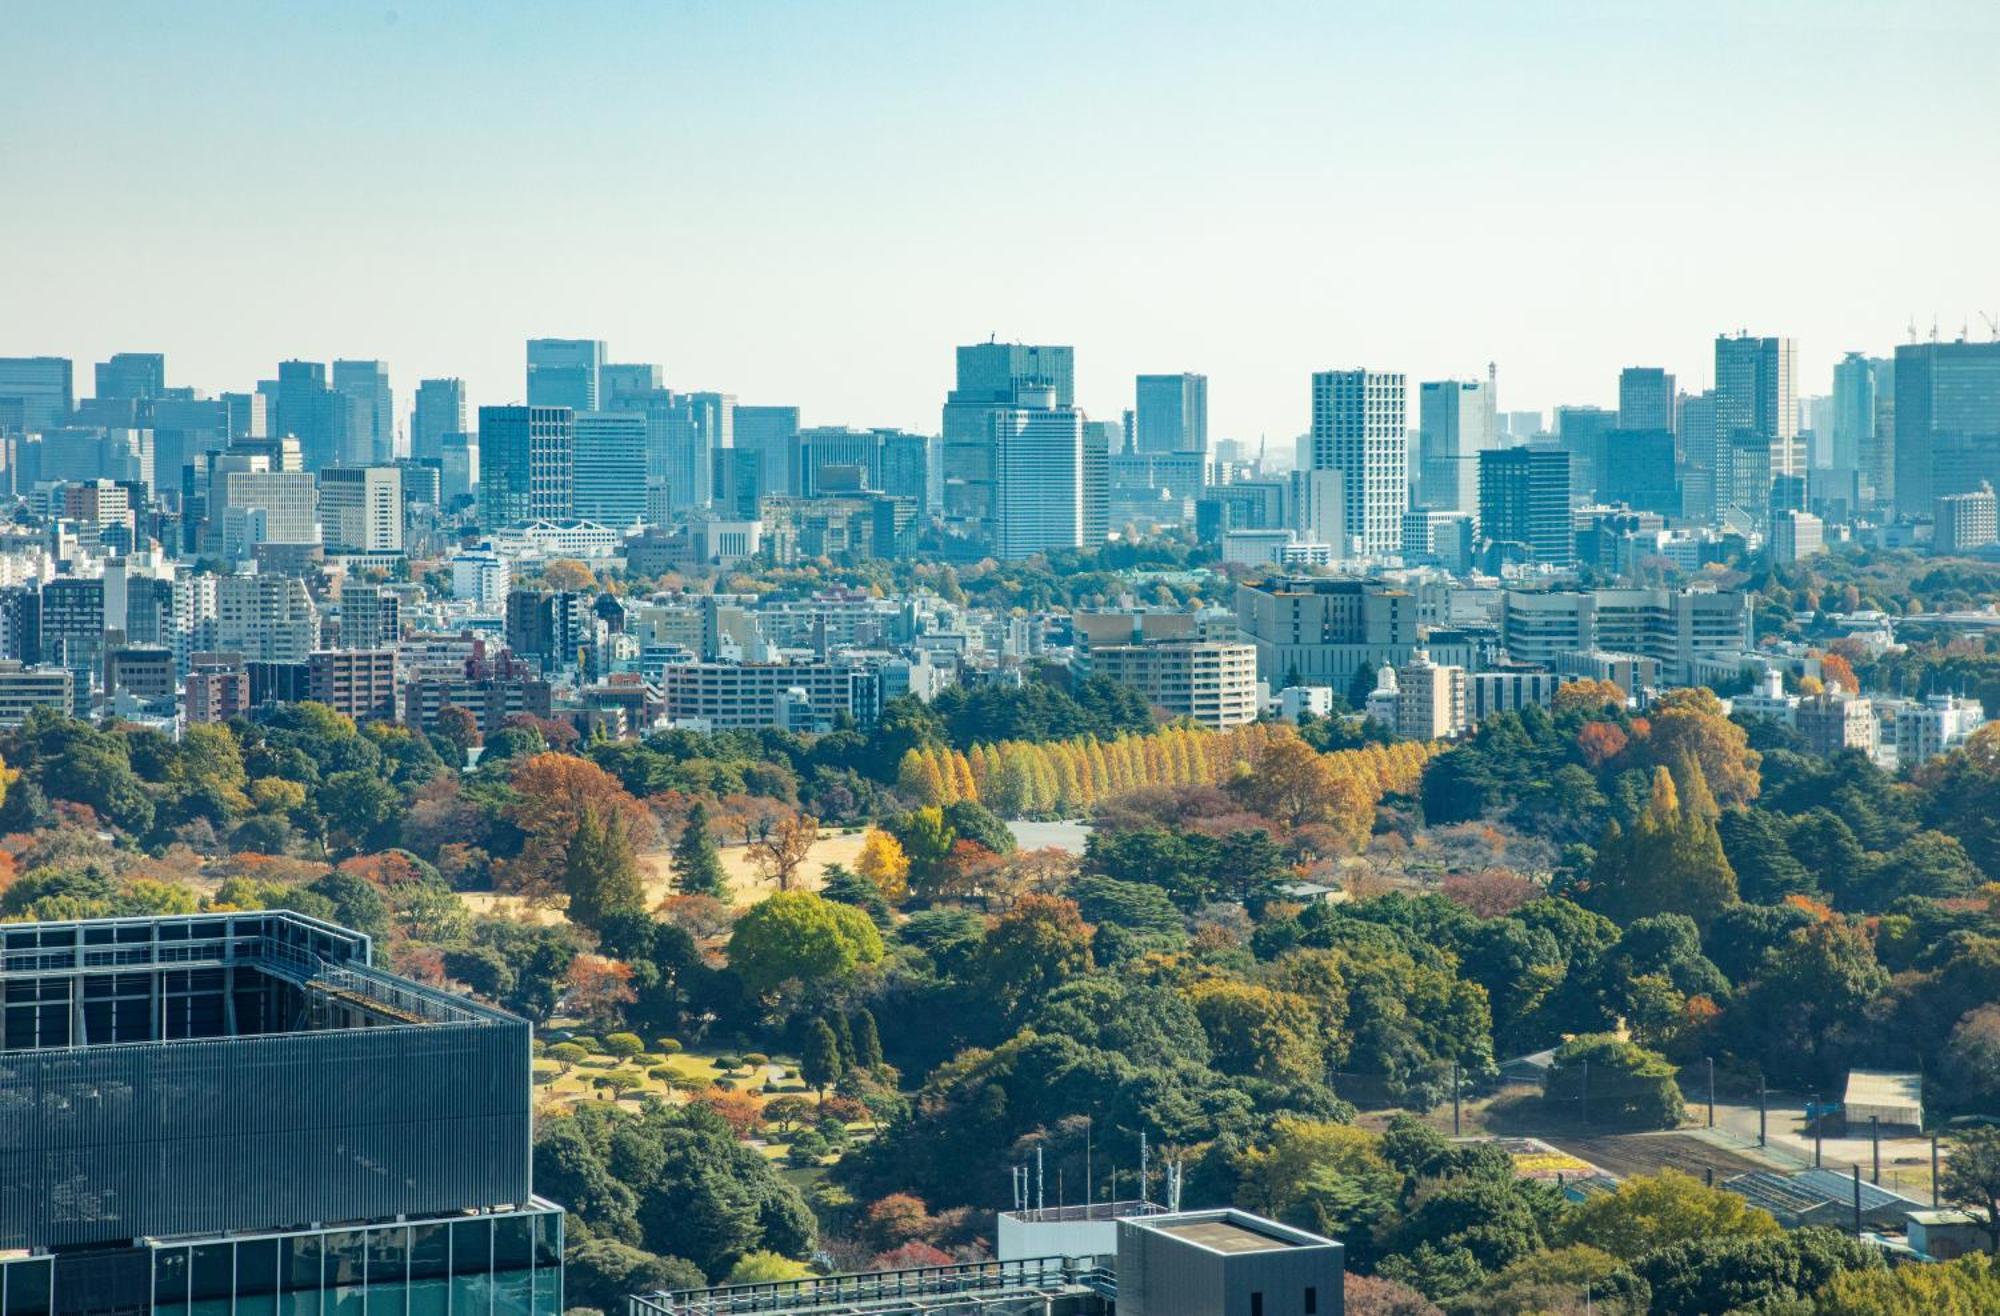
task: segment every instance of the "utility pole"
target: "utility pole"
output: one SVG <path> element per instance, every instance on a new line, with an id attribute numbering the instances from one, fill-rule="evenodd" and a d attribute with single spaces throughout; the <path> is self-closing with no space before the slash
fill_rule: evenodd
<path id="1" fill-rule="evenodd" d="M 1589 1121 L 1588 1099 L 1589 1095 L 1589 1063 L 1587 1059 L 1581 1062 L 1581 1108 L 1582 1122 L 1587 1125 Z"/>
<path id="2" fill-rule="evenodd" d="M 1712 1130 L 1715 1126 L 1715 1070 L 1713 1056 L 1706 1058 L 1708 1096 L 1707 1097 L 1707 1126 Z"/>
<path id="3" fill-rule="evenodd" d="M 1760 1072 L 1759 1087 L 1759 1127 L 1758 1144 L 1760 1148 L 1767 1146 L 1767 1091 L 1764 1077 Z"/>
<path id="4" fill-rule="evenodd" d="M 1879 1120 L 1879 1115 L 1870 1115 L 1870 1128 L 1872 1152 L 1872 1182 L 1879 1186 L 1881 1180 Z"/>
<path id="5" fill-rule="evenodd" d="M 1453 1129 L 1454 1137 L 1459 1136 L 1461 1131 L 1460 1124 L 1460 1073 L 1458 1061 L 1454 1060 L 1452 1066 L 1452 1095 Z"/>
<path id="6" fill-rule="evenodd" d="M 1818 1108 L 1817 1093 L 1815 1092 L 1809 1095 L 1808 1113 L 1812 1123 L 1814 1142 L 1814 1168 L 1820 1168 L 1822 1163 L 1821 1152 L 1822 1126 Z"/>
<path id="7" fill-rule="evenodd" d="M 1932 1208 L 1937 1209 L 1940 1203 L 1939 1188 L 1939 1139 L 1937 1134 L 1933 1133 L 1930 1140 L 1931 1164 L 1931 1186 Z"/>
<path id="8" fill-rule="evenodd" d="M 1862 1196 L 1860 1170 L 1858 1163 L 1852 1166 L 1854 1230 L 1857 1239 L 1862 1233 Z"/>

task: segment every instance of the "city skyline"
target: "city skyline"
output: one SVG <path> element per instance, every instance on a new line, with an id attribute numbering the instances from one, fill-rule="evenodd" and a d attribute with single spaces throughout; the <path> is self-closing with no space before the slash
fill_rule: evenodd
<path id="1" fill-rule="evenodd" d="M 1674 14 L 1614 15 L 1548 6 L 1505 16 L 1450 4 L 1347 20 L 1305 9 L 1223 29 L 1190 7 L 1056 9 L 939 15 L 877 3 L 807 11 L 765 5 L 566 15 L 425 5 L 369 14 L 215 6 L 170 19 L 86 6 L 25 6 L 15 25 L 21 75 L 0 90 L 16 194 L 64 199 L 10 214 L 0 354 L 166 352 L 175 382 L 243 391 L 282 358 L 385 360 L 399 386 L 397 426 L 418 379 L 464 377 L 471 406 L 523 403 L 521 342 L 534 336 L 603 339 L 613 361 L 660 361 L 668 386 L 802 408 L 805 421 L 935 431 L 953 344 L 999 339 L 1076 345 L 1080 405 L 1095 420 L 1117 419 L 1139 373 L 1201 372 L 1212 380 L 1211 434 L 1281 444 L 1308 428 L 1310 373 L 1361 366 L 1422 379 L 1477 379 L 1497 360 L 1501 409 L 1615 404 L 1619 368 L 1659 365 L 1693 392 L 1711 381 L 1713 337 L 1739 328 L 1798 341 L 1801 394 L 1824 393 L 1844 352 L 1889 355 L 1909 325 L 1982 339 L 2000 264 L 1977 235 L 1996 185 L 1953 154 L 1950 135 L 1900 132 L 1914 113 L 1977 122 L 1995 108 L 1976 56 L 1995 19 L 1976 7 L 1681 6 Z M 234 71 L 226 92 L 189 87 L 170 56 L 201 48 Z M 1025 168 L 1066 180 L 1065 203 L 992 183 L 1018 174 L 1020 142 L 1036 144 Z M 587 72 L 596 92 L 557 121 L 536 120 L 547 91 Z M 99 91 L 85 103 L 59 93 L 66 67 L 88 53 Z M 1735 120 L 1762 113 L 1776 132 L 1738 146 Z M 1686 170 L 1659 170 L 1658 140 L 1686 143 Z M 255 162 L 217 187 L 196 171 L 232 159 Z M 1908 214 L 1923 215 L 1923 242 L 1893 238 Z M 795 198 L 840 199 L 801 222 Z M 1755 226 L 1780 228 L 1782 242 L 1741 242 Z M 1033 50 L 1032 86 L 1006 76 Z M 1173 182 L 1174 205 L 1144 203 Z"/>

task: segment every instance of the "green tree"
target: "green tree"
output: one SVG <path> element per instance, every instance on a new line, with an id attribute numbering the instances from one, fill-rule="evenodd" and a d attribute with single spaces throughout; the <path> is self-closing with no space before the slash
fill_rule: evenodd
<path id="1" fill-rule="evenodd" d="M 1582 895 L 1586 904 L 1622 924 L 1662 912 L 1685 914 L 1704 927 L 1736 896 L 1736 880 L 1723 850 L 1712 813 L 1693 800 L 1683 807 L 1677 780 L 1663 767 L 1655 769 L 1649 803 L 1628 832 L 1612 822 L 1598 849 L 1595 864 Z M 1689 761 L 1687 774 L 1699 792 L 1700 770 Z"/>
<path id="2" fill-rule="evenodd" d="M 571 1307 L 593 1307 L 608 1313 L 620 1310 L 626 1297 L 639 1293 L 705 1288 L 708 1282 L 700 1268 L 682 1258 L 657 1256 L 609 1237 L 592 1237 L 575 1243 L 567 1249 L 564 1259 L 565 1298 Z"/>
<path id="3" fill-rule="evenodd" d="M 562 882 L 568 897 L 567 912 L 573 923 L 598 930 L 614 916 L 645 913 L 645 894 L 629 837 L 620 821 L 601 815 L 595 808 L 586 805 L 566 850 Z"/>
<path id="4" fill-rule="evenodd" d="M 730 892 L 717 845 L 709 832 L 707 808 L 699 801 L 691 807 L 685 824 L 672 852 L 670 866 L 678 889 L 682 894 L 703 895 L 728 900 Z"/>
<path id="5" fill-rule="evenodd" d="M 1632 1268 L 1651 1288 L 1653 1310 L 1668 1312 L 1713 1312 L 1766 1311 L 1781 1304 L 1805 1302 L 1842 1273 L 1883 1267 L 1879 1250 L 1829 1228 L 1807 1228 L 1792 1233 L 1724 1236 L 1686 1240 L 1648 1252 Z"/>
<path id="6" fill-rule="evenodd" d="M 723 1282 L 733 1285 L 760 1284 L 807 1278 L 813 1272 L 803 1263 L 765 1249 L 745 1253 L 732 1265 Z"/>
<path id="7" fill-rule="evenodd" d="M 927 898 L 935 895 L 947 877 L 952 846 L 957 838 L 956 832 L 947 821 L 941 808 L 933 806 L 914 810 L 893 822 L 890 827 L 910 862 L 909 882 L 913 893 Z"/>
<path id="8" fill-rule="evenodd" d="M 844 976 L 860 966 L 880 961 L 885 949 L 875 925 L 859 910 L 824 899 L 814 892 L 779 892 L 753 906 L 735 924 L 727 947 L 730 966 L 753 992 L 766 992 L 791 979 L 811 983 Z"/>
<path id="9" fill-rule="evenodd" d="M 382 848 L 393 841 L 394 826 L 402 810 L 402 797 L 396 788 L 375 771 L 355 770 L 336 773 L 329 777 L 317 792 L 316 804 L 337 847 L 350 853 Z"/>
<path id="10" fill-rule="evenodd" d="M 833 1029 L 824 1017 L 814 1020 L 808 1031 L 806 1043 L 801 1060 L 801 1076 L 809 1086 L 813 1087 L 823 1103 L 826 1089 L 838 1082 L 843 1072 L 843 1063 L 838 1040 Z"/>
<path id="11" fill-rule="evenodd" d="M 1670 1169 L 1655 1175 L 1635 1175 L 1610 1192 L 1594 1195 L 1568 1216 L 1561 1232 L 1567 1241 L 1595 1247 L 1629 1263 L 1654 1250 L 1682 1243 L 1728 1238 L 1777 1237 L 1782 1231 L 1775 1218 L 1725 1190 L 1707 1187 L 1692 1177 Z"/>
<path id="12" fill-rule="evenodd" d="M 1739 1038 L 1746 1054 L 1764 1055 L 1771 1073 L 1811 1083 L 1830 1079 L 1835 1069 L 1830 1054 L 1865 1005 L 1889 986 L 1889 974 L 1878 962 L 1866 933 L 1838 919 L 1827 919 L 1798 930 L 1765 957 L 1759 982 L 1731 1011 L 1727 1024 Z"/>
<path id="13" fill-rule="evenodd" d="M 1570 1039 L 1558 1048 L 1545 1078 L 1545 1100 L 1560 1103 L 1564 1110 L 1587 1116 L 1592 1123 L 1669 1129 L 1678 1124 L 1684 1113 L 1683 1099 L 1675 1075 L 1675 1068 L 1665 1057 L 1610 1034 L 1589 1034 Z"/>
<path id="14" fill-rule="evenodd" d="M 828 863 L 823 871 L 820 893 L 824 898 L 862 910 L 880 926 L 886 926 L 890 919 L 890 907 L 877 885 L 867 877 L 839 863 Z"/>
<path id="15" fill-rule="evenodd" d="M 1840 1273 L 1819 1291 L 1812 1310 L 1815 1316 L 1987 1316 L 2000 1309 L 2000 1270 L 1987 1255 L 1975 1253 L 1944 1264 L 1898 1266 L 1892 1270 L 1873 1269 Z"/>
<path id="16" fill-rule="evenodd" d="M 863 1008 L 854 1013 L 852 1032 L 856 1063 L 861 1069 L 872 1073 L 880 1070 L 885 1062 L 876 1019 L 870 1010 Z"/>
<path id="17" fill-rule="evenodd" d="M 1059 985 L 1090 970 L 1090 928 L 1083 921 L 1075 903 L 1057 896 L 1030 894 L 1022 897 L 993 927 L 980 946 L 971 969 L 971 980 L 987 1001 L 1007 1018 L 1031 1008 Z"/>
<path id="18" fill-rule="evenodd" d="M 1765 905 L 1778 903 L 1785 895 L 1813 892 L 1818 885 L 1787 847 L 1785 830 L 1780 819 L 1766 809 L 1737 807 L 1723 811 L 1717 824 L 1726 857 L 1735 873 L 1743 900 Z"/>

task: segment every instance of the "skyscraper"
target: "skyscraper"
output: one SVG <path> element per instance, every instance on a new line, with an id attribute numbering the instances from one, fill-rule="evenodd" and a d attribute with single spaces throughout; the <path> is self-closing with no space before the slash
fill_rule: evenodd
<path id="1" fill-rule="evenodd" d="M 1054 404 L 1051 390 L 1021 390 L 1024 406 L 1001 409 L 994 418 L 994 551 L 1002 560 L 1017 560 L 1039 553 L 1082 546 L 1086 520 L 1085 495 L 1085 455 L 1081 414 L 1072 406 Z"/>
<path id="2" fill-rule="evenodd" d="M 790 494 L 798 491 L 797 440 L 800 428 L 798 408 L 789 406 L 757 406 L 739 405 L 734 410 L 734 448 L 756 453 L 759 466 L 759 487 L 764 494 Z"/>
<path id="3" fill-rule="evenodd" d="M 1660 368 L 1646 367 L 1628 367 L 1621 371 L 1619 386 L 1618 428 L 1624 430 L 1673 430 L 1675 425 L 1676 380 L 1674 375 Z"/>
<path id="4" fill-rule="evenodd" d="M 95 396 L 99 398 L 151 398 L 160 396 L 166 389 L 164 355 L 159 353 L 119 353 L 95 367 Z"/>
<path id="5" fill-rule="evenodd" d="M 1679 400 L 1677 412 L 1678 459 L 1677 476 L 1681 491 L 1681 516 L 1698 524 L 1709 524 L 1714 518 L 1716 435 L 1714 395 L 1712 390 L 1696 394 L 1683 394 Z"/>
<path id="6" fill-rule="evenodd" d="M 1479 459 L 1479 505 L 1481 538 L 1497 546 L 1519 545 L 1534 562 L 1562 568 L 1574 564 L 1574 538 L 1570 508 L 1572 454 L 1557 447 L 1522 447 L 1484 452 Z"/>
<path id="7" fill-rule="evenodd" d="M 1083 544 L 1087 549 L 1103 546 L 1109 535 L 1110 456 L 1114 444 L 1122 435 L 1122 426 L 1111 422 L 1085 422 L 1082 431 L 1083 453 L 1083 472 L 1081 493 L 1083 506 Z"/>
<path id="8" fill-rule="evenodd" d="M 393 396 L 386 363 L 376 360 L 336 360 L 333 364 L 333 390 L 350 399 L 347 431 L 341 461 L 348 465 L 386 465 L 396 458 Z"/>
<path id="9" fill-rule="evenodd" d="M 620 401 L 664 388 L 663 370 L 659 365 L 650 363 L 616 363 L 602 365 L 599 371 L 600 402 L 606 411 L 621 410 Z"/>
<path id="10" fill-rule="evenodd" d="M 1494 396 L 1491 387 L 1483 381 L 1423 381 L 1419 391 L 1419 441 L 1418 504 L 1433 510 L 1472 512 L 1478 505 L 1478 454 L 1496 447 Z"/>
<path id="11" fill-rule="evenodd" d="M 485 528 L 494 529 L 544 518 L 563 518 L 573 514 L 572 445 L 574 413 L 563 407 L 500 406 L 479 408 L 481 522 Z"/>
<path id="12" fill-rule="evenodd" d="M 1403 512 L 1407 504 L 1406 376 L 1361 370 L 1316 372 L 1312 379 L 1311 459 L 1314 470 L 1338 470 L 1342 476 L 1344 533 L 1365 557 L 1385 557 L 1401 552 Z"/>
<path id="13" fill-rule="evenodd" d="M 1208 453 L 1207 377 L 1199 373 L 1139 375 L 1136 382 L 1135 447 L 1139 453 L 1183 452 Z"/>
<path id="14" fill-rule="evenodd" d="M 272 423 L 273 435 L 297 437 L 306 470 L 342 464 L 342 455 L 349 429 L 351 399 L 328 388 L 326 366 L 320 362 L 293 360 L 280 362 L 276 387 L 276 413 Z"/>
<path id="15" fill-rule="evenodd" d="M 1834 368 L 1833 385 L 1832 466 L 1837 470 L 1861 471 L 1863 448 L 1873 442 L 1876 419 L 1876 382 L 1874 369 L 1868 357 L 1860 352 L 1849 351 Z M 1861 489 L 1865 501 L 1873 494 L 1872 482 L 1863 474 Z"/>
<path id="16" fill-rule="evenodd" d="M 1795 350 L 1793 339 L 1742 335 L 1717 337 L 1715 345 L 1715 513 L 1719 517 L 1732 508 L 1761 522 L 1768 505 L 1768 480 L 1779 475 L 1805 475 L 1804 455 L 1798 437 Z M 1745 487 L 1740 475 L 1767 469 L 1761 487 Z M 1750 448 L 1762 448 L 1762 454 L 1752 455 Z"/>
<path id="17" fill-rule="evenodd" d="M 1983 483 L 2000 484 L 2000 342 L 1957 341 L 1898 345 L 1894 371 L 1895 408 L 1893 453 L 1894 505 L 1900 516 L 1929 516 L 1936 498 L 1978 490 Z"/>
<path id="18" fill-rule="evenodd" d="M 998 418 L 1005 412 L 1021 409 L 1031 398 L 1062 409 L 1074 404 L 1074 351 L 1072 347 L 990 343 L 958 347 L 956 355 L 956 387 L 948 394 L 943 413 L 943 504 L 946 523 L 960 536 L 976 544 L 991 541 L 994 535 L 995 497 L 995 448 L 999 438 Z"/>
<path id="19" fill-rule="evenodd" d="M 527 342 L 526 397 L 530 407 L 565 407 L 574 412 L 599 410 L 600 374 L 606 353 L 605 343 L 599 340 L 533 339 Z"/>
<path id="20" fill-rule="evenodd" d="M 1557 445 L 1571 456 L 1570 475 L 1574 489 L 1584 497 L 1594 496 L 1601 484 L 1603 470 L 1608 460 L 1610 435 L 1620 426 L 1617 411 L 1594 406 L 1563 406 L 1555 409 L 1555 433 Z"/>
<path id="21" fill-rule="evenodd" d="M 329 548 L 364 553 L 399 552 L 403 549 L 403 504 L 401 471 L 393 465 L 362 467 L 328 467 L 318 472 L 320 513 L 324 540 Z"/>
<path id="22" fill-rule="evenodd" d="M 643 523 L 646 512 L 647 426 L 644 414 L 629 411 L 579 412 L 573 420 L 573 509 L 576 516 L 621 529 Z"/>
<path id="23" fill-rule="evenodd" d="M 441 461 L 445 434 L 465 433 L 467 414 L 464 382 L 456 377 L 422 380 L 416 390 L 410 432 L 410 456 L 417 461 Z"/>
<path id="24" fill-rule="evenodd" d="M 0 433 L 37 432 L 66 424 L 75 406 L 72 363 L 69 359 L 56 357 L 0 358 Z"/>

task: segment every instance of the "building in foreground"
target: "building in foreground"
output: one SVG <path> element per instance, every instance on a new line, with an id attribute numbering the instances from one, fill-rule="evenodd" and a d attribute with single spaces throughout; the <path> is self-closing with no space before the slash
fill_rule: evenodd
<path id="1" fill-rule="evenodd" d="M 561 1313 L 563 1211 L 532 1194 L 530 1028 L 524 1020 L 373 968 L 370 938 L 292 912 L 261 912 L 11 924 L 0 930 L 0 1110 L 0 1279 L 7 1311 L 49 1316 L 183 1316 L 191 1312 L 489 1311 Z"/>
<path id="2" fill-rule="evenodd" d="M 1139 689 L 1149 704 L 1216 730 L 1255 721 L 1259 710 L 1256 649 L 1252 644 L 1214 639 L 1189 638 L 1161 640 L 1136 639 L 1129 643 L 1093 644 L 1088 652 L 1091 670 Z"/>

